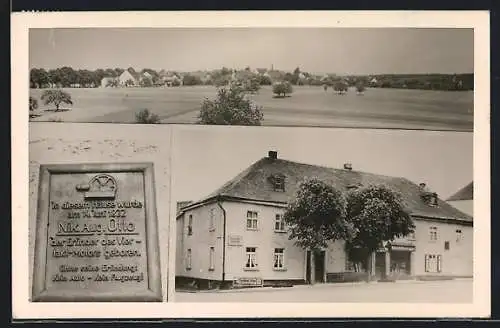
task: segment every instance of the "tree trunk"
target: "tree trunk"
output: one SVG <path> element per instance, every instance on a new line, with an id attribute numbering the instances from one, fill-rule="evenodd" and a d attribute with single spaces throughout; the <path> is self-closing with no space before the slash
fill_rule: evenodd
<path id="1" fill-rule="evenodd" d="M 315 284 L 316 277 L 315 276 L 315 259 L 314 252 L 312 249 L 310 252 L 311 256 L 310 257 L 310 271 L 311 269 L 310 276 L 310 283 L 311 285 Z"/>
<path id="2" fill-rule="evenodd" d="M 58 104 L 55 104 L 56 108 L 56 112 L 60 111 L 59 110 L 59 108 L 60 104 L 56 103 Z"/>
<path id="3" fill-rule="evenodd" d="M 367 259 L 367 280 L 368 282 L 372 281 L 373 277 L 374 266 L 375 264 L 373 260 L 373 254 L 374 253 L 370 252 Z"/>

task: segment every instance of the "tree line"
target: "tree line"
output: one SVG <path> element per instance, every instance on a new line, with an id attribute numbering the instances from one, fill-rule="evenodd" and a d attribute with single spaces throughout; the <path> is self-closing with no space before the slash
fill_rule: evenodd
<path id="1" fill-rule="evenodd" d="M 238 75 L 237 79 L 241 83 L 252 83 L 256 85 L 271 85 L 276 82 L 287 82 L 292 85 L 328 86 L 332 87 L 337 91 L 342 91 L 341 84 L 345 84 L 349 87 L 355 87 L 359 85 L 382 88 L 399 88 L 433 90 L 474 90 L 474 74 L 392 74 L 352 76 L 338 76 L 334 74 L 327 74 L 320 76 L 303 71 L 298 67 L 292 72 L 287 72 L 275 70 L 257 74 L 247 67 L 243 70 L 235 70 L 224 67 L 206 73 L 207 78 L 201 78 L 198 73 L 187 73 L 182 75 L 182 84 L 187 86 L 202 85 L 228 86 L 232 81 L 234 72 Z M 87 87 L 98 87 L 104 77 L 116 78 L 124 72 L 124 68 L 111 68 L 91 70 L 82 69 L 76 70 L 67 66 L 59 68 L 46 70 L 42 68 L 32 68 L 30 72 L 30 88 L 46 88 L 55 86 L 69 88 L 74 86 Z M 152 76 L 151 81 L 145 80 L 140 86 L 151 86 L 163 83 L 159 72 L 153 69 L 146 68 L 137 73 L 141 74 L 147 72 Z M 180 81 L 175 81 L 172 85 L 176 86 L 180 85 Z M 127 70 L 135 72 L 130 66 Z M 181 74 L 175 73 L 179 78 Z"/>

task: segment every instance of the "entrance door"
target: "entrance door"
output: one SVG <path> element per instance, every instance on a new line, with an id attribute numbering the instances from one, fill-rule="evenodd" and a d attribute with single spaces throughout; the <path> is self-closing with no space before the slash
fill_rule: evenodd
<path id="1" fill-rule="evenodd" d="M 317 251 L 319 252 L 315 252 L 314 260 L 315 268 L 315 282 L 324 282 L 325 264 L 325 251 Z"/>

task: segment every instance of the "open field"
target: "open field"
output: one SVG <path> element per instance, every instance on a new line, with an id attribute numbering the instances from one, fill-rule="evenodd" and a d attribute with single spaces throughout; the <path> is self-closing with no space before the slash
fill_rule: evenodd
<path id="1" fill-rule="evenodd" d="M 297 286 L 289 288 L 259 288 L 255 289 L 199 292 L 183 292 L 177 291 L 175 295 L 175 302 L 296 302 L 306 302 L 371 303 L 387 302 L 408 303 L 473 303 L 473 280 L 469 280 L 435 281 L 424 282 L 420 281 L 411 281 L 399 283 L 348 283 L 324 284 Z"/>
<path id="2" fill-rule="evenodd" d="M 263 125 L 288 126 L 359 127 L 425 129 L 473 131 L 473 91 L 456 92 L 396 89 L 368 89 L 363 96 L 356 95 L 354 89 L 345 95 L 336 95 L 330 88 L 326 93 L 322 87 L 296 87 L 291 97 L 280 99 L 273 98 L 271 87 L 263 87 L 258 94 L 251 95 L 252 99 L 263 108 L 264 118 Z M 69 111 L 53 112 L 51 107 L 44 106 L 39 100 L 39 112 L 41 116 L 31 119 L 35 121 L 59 120 L 69 122 L 135 123 L 135 112 L 145 108 L 159 115 L 162 123 L 195 124 L 201 103 L 204 98 L 212 98 L 217 94 L 214 86 L 195 86 L 193 87 L 161 88 L 120 88 L 66 89 L 72 96 L 74 104 Z M 30 95 L 40 99 L 41 89 L 31 89 Z"/>

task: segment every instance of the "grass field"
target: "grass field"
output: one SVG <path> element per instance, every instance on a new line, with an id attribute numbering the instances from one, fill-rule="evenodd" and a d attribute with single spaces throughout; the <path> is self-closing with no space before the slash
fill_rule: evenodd
<path id="1" fill-rule="evenodd" d="M 264 118 L 263 125 L 300 126 L 365 127 L 427 129 L 473 131 L 473 92 L 456 92 L 394 89 L 368 89 L 363 96 L 356 95 L 355 91 L 351 90 L 345 95 L 337 95 L 330 89 L 326 92 L 320 87 L 294 87 L 294 92 L 290 98 L 274 99 L 270 87 L 265 87 L 251 97 L 257 104 L 263 107 Z M 201 103 L 204 98 L 213 98 L 216 94 L 216 89 L 211 86 L 197 86 L 193 87 L 163 88 L 121 88 L 67 89 L 73 98 L 74 104 L 69 111 L 53 112 L 53 108 L 45 106 L 40 101 L 39 116 L 31 120 L 35 121 L 57 120 L 70 122 L 135 123 L 135 112 L 145 108 L 159 115 L 162 123 L 178 123 L 185 124 L 196 123 Z M 33 88 L 29 94 L 39 99 L 43 90 Z"/>

